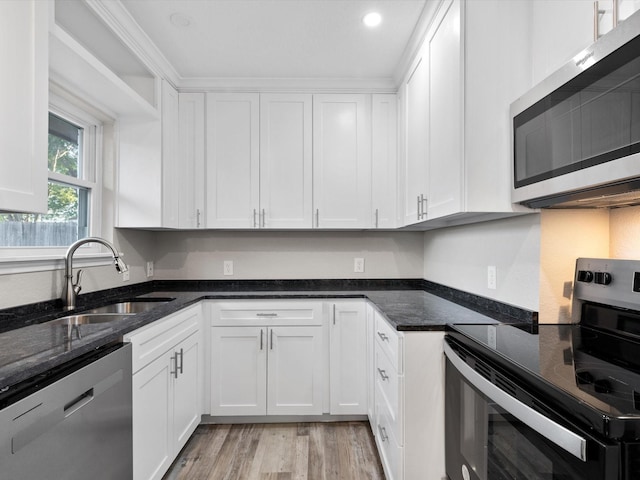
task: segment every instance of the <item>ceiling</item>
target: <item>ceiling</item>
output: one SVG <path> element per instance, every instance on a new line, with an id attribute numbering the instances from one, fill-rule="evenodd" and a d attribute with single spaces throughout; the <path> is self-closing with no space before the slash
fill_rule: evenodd
<path id="1" fill-rule="evenodd" d="M 414 31 L 420 32 L 424 7 L 434 4 L 437 0 L 120 0 L 123 5 L 173 67 L 181 79 L 331 79 L 335 80 L 374 79 L 389 79 L 398 74 L 398 68 L 407 56 L 407 48 L 413 41 Z M 382 25 L 374 29 L 365 28 L 361 20 L 366 13 L 376 10 L 383 15 Z"/>

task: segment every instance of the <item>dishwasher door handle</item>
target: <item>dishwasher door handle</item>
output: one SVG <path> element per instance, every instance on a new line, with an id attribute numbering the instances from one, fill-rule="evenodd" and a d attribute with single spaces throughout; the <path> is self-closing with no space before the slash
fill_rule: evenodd
<path id="1" fill-rule="evenodd" d="M 64 406 L 64 416 L 65 418 L 69 417 L 82 408 L 94 399 L 94 388 L 91 388 L 85 392 L 77 397 L 73 400 Z"/>

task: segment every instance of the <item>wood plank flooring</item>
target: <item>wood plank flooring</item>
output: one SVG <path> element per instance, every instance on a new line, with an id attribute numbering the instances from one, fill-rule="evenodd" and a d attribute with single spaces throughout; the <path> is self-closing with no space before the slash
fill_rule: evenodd
<path id="1" fill-rule="evenodd" d="M 366 422 L 218 425 L 200 425 L 163 479 L 171 480 L 384 480 L 384 475 L 370 428 Z"/>

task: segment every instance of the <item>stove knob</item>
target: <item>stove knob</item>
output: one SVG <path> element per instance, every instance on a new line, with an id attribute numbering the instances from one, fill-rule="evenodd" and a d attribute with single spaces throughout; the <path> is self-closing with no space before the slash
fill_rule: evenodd
<path id="1" fill-rule="evenodd" d="M 594 282 L 597 284 L 603 285 L 607 285 L 611 284 L 612 280 L 612 277 L 610 273 L 606 272 L 596 272 L 595 275 Z"/>
<path id="2" fill-rule="evenodd" d="M 594 275 L 592 271 L 583 270 L 579 270 L 577 279 L 581 282 L 590 283 L 594 280 Z"/>

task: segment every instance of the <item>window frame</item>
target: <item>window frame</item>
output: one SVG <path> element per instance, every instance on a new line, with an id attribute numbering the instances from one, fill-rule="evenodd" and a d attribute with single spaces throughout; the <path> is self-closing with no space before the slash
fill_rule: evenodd
<path id="1" fill-rule="evenodd" d="M 83 129 L 83 139 L 80 171 L 82 176 L 77 178 L 49 171 L 47 175 L 48 181 L 53 181 L 74 187 L 88 188 L 89 215 L 88 236 L 101 236 L 102 217 L 103 163 L 103 121 L 83 108 L 81 100 L 75 102 L 50 91 L 48 112 L 64 119 Z M 64 267 L 63 261 L 68 246 L 53 247 L 49 246 L 7 247 L 0 246 L 0 275 L 7 274 L 54 270 Z M 104 253 L 100 244 L 91 243 L 81 246 L 76 255 L 81 262 L 75 261 L 78 266 L 104 265 L 110 263 L 110 254 Z"/>

